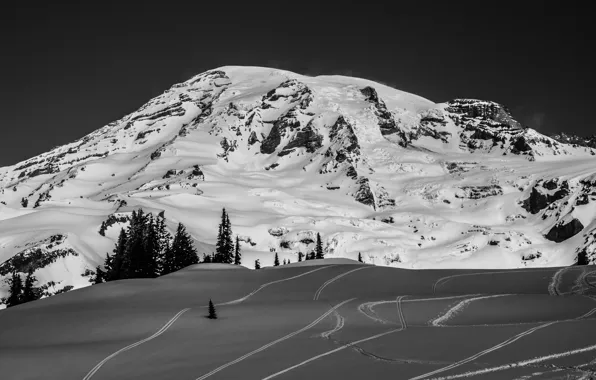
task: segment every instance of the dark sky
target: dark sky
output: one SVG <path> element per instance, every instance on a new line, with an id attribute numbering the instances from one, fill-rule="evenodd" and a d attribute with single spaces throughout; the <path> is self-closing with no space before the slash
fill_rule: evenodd
<path id="1" fill-rule="evenodd" d="M 358 5 L 324 6 L 322 2 L 277 1 L 265 6 L 263 2 L 250 1 L 239 7 L 225 1 L 204 2 L 199 0 L 184 2 L 170 0 L 146 5 L 89 1 L 82 5 L 60 5 L 53 2 L 36 6 L 21 1 L 3 7 L 0 17 L 0 97 L 0 166 L 12 164 L 83 136 L 133 111 L 174 84 L 201 72 L 223 65 L 247 65 L 275 67 L 310 75 L 327 74 L 351 75 L 375 80 L 438 102 L 460 97 L 494 100 L 508 106 L 522 123 L 546 133 L 562 131 L 585 135 L 596 133 L 596 127 L 591 119 L 596 101 L 593 51 L 596 44 L 591 12 L 570 0 L 552 6 L 543 1 L 491 2 L 444 1 L 438 5 L 428 1 L 390 2 L 385 6 L 363 1 Z"/>

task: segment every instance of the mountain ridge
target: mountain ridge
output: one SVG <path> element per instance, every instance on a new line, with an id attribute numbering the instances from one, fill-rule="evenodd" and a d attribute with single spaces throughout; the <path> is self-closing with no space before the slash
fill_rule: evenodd
<path id="1" fill-rule="evenodd" d="M 587 146 L 570 145 L 521 126 L 506 107 L 495 102 L 460 98 L 441 104 L 364 79 L 339 76 L 308 77 L 282 70 L 253 67 L 225 66 L 196 75 L 172 87 L 129 114 L 77 140 L 0 170 L 0 264 L 26 250 L 41 246 L 53 257 L 44 240 L 61 234 L 60 246 L 78 254 L 59 257 L 35 274 L 42 281 L 63 280 L 65 285 L 83 286 L 85 281 L 77 273 L 102 263 L 104 254 L 110 251 L 125 215 L 138 207 L 154 213 L 165 211 L 170 230 L 178 221 L 187 225 L 200 252 L 212 252 L 218 212 L 225 206 L 247 252 L 247 263 L 259 257 L 266 264 L 273 250 L 296 262 L 296 252 L 310 250 L 315 232 L 321 232 L 328 256 L 355 258 L 360 250 L 369 263 L 416 268 L 439 267 L 512 267 L 570 265 L 581 255 L 594 261 L 596 185 L 595 149 Z M 117 220 L 103 229 L 105 237 L 98 233 L 107 220 Z"/>

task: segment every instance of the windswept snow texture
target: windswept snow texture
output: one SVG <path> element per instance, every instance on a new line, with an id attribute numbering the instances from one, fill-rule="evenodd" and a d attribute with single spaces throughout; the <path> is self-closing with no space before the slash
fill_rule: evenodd
<path id="1" fill-rule="evenodd" d="M 171 88 L 133 112 L 76 141 L 9 167 L 0 168 L 0 249 L 1 277 L 13 269 L 26 272 L 21 259 L 10 263 L 11 257 L 40 249 L 44 257 L 61 248 L 73 253 L 35 264 L 35 275 L 43 284 L 54 280 L 58 287 L 88 285 L 80 273 L 103 262 L 131 210 L 140 207 L 155 214 L 164 210 L 170 230 L 182 221 L 195 239 L 200 254 L 213 252 L 221 207 L 227 207 L 235 233 L 241 237 L 244 262 L 251 266 L 258 257 L 263 265 L 271 265 L 274 249 L 282 259 L 297 261 L 297 253 L 313 250 L 316 233 L 321 233 L 326 257 L 355 259 L 360 251 L 367 263 L 408 268 L 508 268 L 567 265 L 574 263 L 578 255 L 596 262 L 596 150 L 588 145 L 566 144 L 521 126 L 506 107 L 490 101 L 459 99 L 440 104 L 368 80 L 339 76 L 308 77 L 285 71 L 258 67 L 222 67 L 198 75 Z M 47 240 L 57 235 L 65 237 L 58 244 L 49 247 Z M 2 282 L 1 297 L 7 288 Z"/>

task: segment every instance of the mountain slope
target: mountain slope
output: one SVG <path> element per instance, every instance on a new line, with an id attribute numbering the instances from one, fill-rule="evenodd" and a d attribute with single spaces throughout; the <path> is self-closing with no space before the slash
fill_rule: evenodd
<path id="1" fill-rule="evenodd" d="M 356 257 L 360 250 L 367 262 L 411 268 L 444 267 L 494 267 L 551 266 L 572 264 L 581 251 L 595 261 L 596 150 L 588 146 L 569 145 L 522 127 L 504 106 L 491 102 L 463 98 L 440 104 L 363 79 L 335 76 L 308 77 L 285 71 L 254 67 L 221 67 L 175 85 L 134 112 L 74 142 L 9 167 L 0 168 L 0 270 L 2 277 L 14 268 L 21 271 L 32 268 L 40 282 L 62 281 L 58 287 L 86 285 L 80 273 L 103 262 L 106 253 L 111 251 L 119 229 L 126 225 L 126 215 L 137 207 L 156 213 L 164 210 L 170 230 L 180 221 L 187 226 L 201 252 L 212 252 L 221 207 L 228 209 L 234 230 L 243 240 L 244 262 L 249 268 L 256 257 L 267 266 L 273 259 L 273 250 L 295 262 L 298 251 L 310 251 L 317 231 L 322 234 L 327 257 Z"/>

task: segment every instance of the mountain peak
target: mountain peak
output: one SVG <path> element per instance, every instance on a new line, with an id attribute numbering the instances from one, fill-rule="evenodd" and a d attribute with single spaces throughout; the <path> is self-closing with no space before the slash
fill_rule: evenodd
<path id="1" fill-rule="evenodd" d="M 174 86 L 131 113 L 78 140 L 9 167 L 0 169 L 0 263 L 0 275 L 30 256 L 39 278 L 62 281 L 67 286 L 84 286 L 81 268 L 99 266 L 115 242 L 119 229 L 127 226 L 126 215 L 138 207 L 154 214 L 166 210 L 168 228 L 184 222 L 200 253 L 212 251 L 220 209 L 226 206 L 236 234 L 242 237 L 246 254 L 266 264 L 274 251 L 295 262 L 296 253 L 310 251 L 317 232 L 322 235 L 327 256 L 355 258 L 360 251 L 377 264 L 407 267 L 513 267 L 573 264 L 579 249 L 593 255 L 596 225 L 592 219 L 596 195 L 593 181 L 595 149 L 561 141 L 521 127 L 506 107 L 494 102 L 471 99 L 457 99 L 441 104 L 367 80 L 342 76 L 305 76 L 282 70 L 257 67 L 225 66 L 202 73 Z M 55 235 L 61 235 L 60 244 L 47 243 Z"/>

